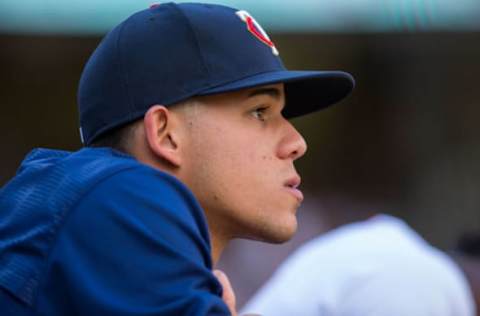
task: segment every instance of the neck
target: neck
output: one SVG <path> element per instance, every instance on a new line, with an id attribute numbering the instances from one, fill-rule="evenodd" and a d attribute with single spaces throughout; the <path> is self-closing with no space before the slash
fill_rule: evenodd
<path id="1" fill-rule="evenodd" d="M 218 232 L 212 231 L 211 227 L 210 229 L 211 251 L 212 261 L 213 259 L 213 265 L 216 266 L 226 245 L 228 244 L 229 238 Z"/>

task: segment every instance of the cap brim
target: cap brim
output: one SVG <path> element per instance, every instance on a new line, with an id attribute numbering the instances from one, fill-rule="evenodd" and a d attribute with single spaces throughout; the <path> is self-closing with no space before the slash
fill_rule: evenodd
<path id="1" fill-rule="evenodd" d="M 285 117 L 291 118 L 303 115 L 325 108 L 338 102 L 350 94 L 354 87 L 355 83 L 354 78 L 348 73 L 341 71 L 290 71 L 284 70 L 259 74 L 202 91 L 197 95 L 205 95 L 229 92 L 268 84 L 281 83 L 285 83 L 286 105 L 283 112 Z"/>

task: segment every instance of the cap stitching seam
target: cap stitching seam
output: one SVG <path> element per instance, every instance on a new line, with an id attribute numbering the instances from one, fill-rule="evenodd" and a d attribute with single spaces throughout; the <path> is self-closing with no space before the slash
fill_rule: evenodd
<path id="1" fill-rule="evenodd" d="M 201 57 L 201 60 L 203 67 L 206 71 L 208 76 L 207 85 L 210 85 L 211 72 L 205 61 L 205 58 L 201 49 L 200 46 L 197 34 L 191 23 L 189 18 L 186 15 L 177 5 L 173 4 L 173 8 L 178 11 L 181 16 L 185 19 L 187 26 L 190 30 L 193 35 L 195 44 L 195 48 L 196 47 L 200 57 Z"/>
<path id="2" fill-rule="evenodd" d="M 125 21 L 119 30 L 116 42 L 117 63 L 119 75 L 124 85 L 126 95 L 127 95 L 129 111 L 128 116 L 130 116 L 130 113 L 133 112 L 134 108 L 131 95 L 130 93 L 128 75 L 126 70 L 124 66 L 124 60 L 121 48 L 120 47 L 120 40 L 123 33 L 123 31 L 126 25 L 130 20 L 129 18 L 127 21 Z"/>

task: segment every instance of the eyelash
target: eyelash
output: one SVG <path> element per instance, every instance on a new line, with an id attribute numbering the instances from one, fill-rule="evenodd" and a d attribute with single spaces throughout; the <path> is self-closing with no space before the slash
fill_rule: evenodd
<path id="1" fill-rule="evenodd" d="M 260 107 L 255 109 L 252 112 L 253 116 L 257 119 L 263 122 L 264 121 L 267 119 L 264 117 L 265 113 L 268 108 L 269 107 Z"/>

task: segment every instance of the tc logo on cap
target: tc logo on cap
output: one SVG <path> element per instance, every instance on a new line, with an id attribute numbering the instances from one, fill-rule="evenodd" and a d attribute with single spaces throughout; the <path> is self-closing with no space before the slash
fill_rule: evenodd
<path id="1" fill-rule="evenodd" d="M 247 28 L 250 33 L 251 33 L 258 39 L 265 44 L 269 46 L 272 50 L 273 54 L 278 56 L 279 54 L 278 50 L 276 49 L 275 45 L 270 39 L 268 35 L 258 22 L 247 12 L 243 10 L 241 10 L 236 12 L 237 15 L 247 24 Z"/>

